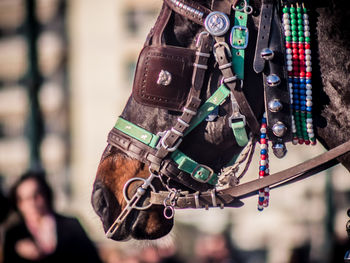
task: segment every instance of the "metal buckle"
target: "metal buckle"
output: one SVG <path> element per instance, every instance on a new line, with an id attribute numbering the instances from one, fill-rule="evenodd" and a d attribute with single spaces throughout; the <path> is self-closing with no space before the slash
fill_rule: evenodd
<path id="1" fill-rule="evenodd" d="M 200 183 L 205 183 L 209 182 L 212 178 L 214 174 L 214 173 L 213 169 L 207 166 L 202 164 L 198 164 L 192 172 L 191 175 L 191 177 L 197 181 L 202 182 Z M 204 180 L 197 178 L 194 176 L 196 173 L 200 168 L 203 168 L 210 172 L 210 173 L 207 179 Z"/>
<path id="2" fill-rule="evenodd" d="M 182 138 L 179 138 L 175 145 L 173 147 L 169 148 L 169 146 L 165 144 L 165 139 L 169 136 L 171 131 L 169 130 L 166 131 L 162 132 L 158 132 L 157 135 L 158 137 L 159 135 L 160 139 L 156 147 L 159 151 L 160 147 L 162 147 L 168 151 L 171 152 L 173 152 L 178 148 L 182 141 Z"/>
<path id="3" fill-rule="evenodd" d="M 247 47 L 249 39 L 249 32 L 247 27 L 245 26 L 234 26 L 233 28 L 232 26 L 230 37 L 230 43 L 232 48 L 239 49 L 245 49 Z M 242 45 L 232 43 L 235 41 L 233 41 L 235 37 L 234 32 L 235 34 L 236 30 L 243 31 L 245 31 L 244 44 Z"/>
<path id="4" fill-rule="evenodd" d="M 245 126 L 246 124 L 246 117 L 242 114 L 241 114 L 239 110 L 239 106 L 236 99 L 235 98 L 232 92 L 231 93 L 231 100 L 232 110 L 232 114 L 229 118 L 229 122 L 231 126 L 231 123 L 238 122 L 240 120 L 242 120 Z"/>

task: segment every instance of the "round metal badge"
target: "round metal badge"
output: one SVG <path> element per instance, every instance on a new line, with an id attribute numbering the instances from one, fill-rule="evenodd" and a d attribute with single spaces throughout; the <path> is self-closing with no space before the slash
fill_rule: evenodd
<path id="1" fill-rule="evenodd" d="M 221 12 L 215 11 L 216 12 L 211 12 L 206 18 L 204 22 L 204 25 L 206 29 L 211 35 L 216 36 L 220 36 L 224 35 L 229 29 L 230 25 L 229 17 L 228 19 L 227 15 Z"/>

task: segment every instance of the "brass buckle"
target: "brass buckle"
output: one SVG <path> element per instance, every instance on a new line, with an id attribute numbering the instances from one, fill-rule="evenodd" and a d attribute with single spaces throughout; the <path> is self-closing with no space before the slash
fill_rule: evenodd
<path id="1" fill-rule="evenodd" d="M 192 172 L 191 175 L 192 178 L 197 181 L 203 183 L 208 183 L 213 177 L 214 173 L 213 169 L 207 166 L 202 164 L 198 164 Z M 200 168 L 204 168 L 206 170 L 210 172 L 210 173 L 207 179 L 203 180 L 199 178 L 197 178 L 194 176 L 196 173 Z"/>

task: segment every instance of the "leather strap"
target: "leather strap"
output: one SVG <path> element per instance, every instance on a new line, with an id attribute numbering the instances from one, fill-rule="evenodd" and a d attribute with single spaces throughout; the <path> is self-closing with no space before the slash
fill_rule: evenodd
<path id="1" fill-rule="evenodd" d="M 256 73 L 260 73 L 264 70 L 265 66 L 265 61 L 261 56 L 261 54 L 262 50 L 268 47 L 268 45 L 270 37 L 271 23 L 273 11 L 273 0 L 263 0 L 263 2 L 261 6 L 261 12 L 258 32 L 256 48 L 254 61 L 253 66 L 254 69 Z"/>
<path id="2" fill-rule="evenodd" d="M 226 53 L 226 47 L 219 42 L 218 41 L 216 49 L 216 58 L 220 68 L 223 76 L 224 82 L 229 89 L 230 89 L 238 104 L 241 112 L 246 118 L 249 127 L 254 135 L 258 136 L 260 132 L 260 126 L 256 118 L 254 113 L 251 108 L 243 92 L 241 85 L 237 85 L 236 76 L 233 71 L 231 67 L 227 67 L 223 66 L 232 63 L 228 59 Z"/>
<path id="3" fill-rule="evenodd" d="M 213 190 L 205 192 L 199 194 L 198 192 L 193 194 L 183 193 L 177 198 L 175 208 L 205 208 L 221 206 L 238 207 L 244 205 L 239 200 L 239 198 L 244 198 L 256 193 L 260 189 L 268 186 L 272 186 L 276 187 L 281 186 L 289 182 L 305 178 L 306 176 L 310 176 L 329 168 L 337 163 L 329 163 L 333 160 L 350 151 L 350 140 L 324 153 L 298 165 L 292 167 L 277 173 L 239 185 L 215 192 Z M 154 204 L 162 205 L 169 193 L 170 192 L 160 192 L 158 193 L 152 192 L 150 202 Z"/>

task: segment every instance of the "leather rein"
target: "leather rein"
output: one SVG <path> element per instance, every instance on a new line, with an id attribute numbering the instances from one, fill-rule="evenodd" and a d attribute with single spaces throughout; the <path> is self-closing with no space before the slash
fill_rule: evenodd
<path id="1" fill-rule="evenodd" d="M 217 107 L 231 95 L 233 123 L 243 125 L 236 129 L 237 134 L 236 139 L 244 138 L 245 124 L 249 127 L 251 133 L 249 137 L 252 150 L 259 135 L 260 126 L 240 86 L 240 81 L 232 67 L 232 55 L 226 44 L 224 35 L 214 31 L 209 33 L 205 31 L 199 34 L 196 47 L 193 56 L 193 70 L 190 90 L 180 116 L 172 128 L 162 133 L 153 134 L 119 117 L 116 125 L 109 134 L 108 143 L 130 156 L 150 166 L 150 175 L 147 179 L 139 178 L 132 178 L 124 185 L 124 195 L 127 205 L 106 233 L 108 237 L 113 236 L 121 224 L 132 210 L 145 210 L 154 205 L 164 205 L 164 216 L 169 219 L 173 217 L 175 208 L 181 208 L 238 207 L 242 205 L 240 199 L 256 194 L 258 190 L 267 187 L 277 187 L 313 175 L 334 165 L 335 159 L 350 151 L 350 140 L 320 155 L 302 163 L 277 173 L 245 183 L 239 184 L 238 180 L 218 187 L 216 175 L 213 170 L 205 165 L 199 164 L 178 150 L 184 136 L 194 129 L 210 112 L 213 107 Z M 208 16 L 218 11 L 227 10 L 227 6 L 214 6 L 212 10 L 190 0 L 164 0 L 164 4 L 155 26 L 147 39 L 158 38 L 157 33 L 162 32 L 169 19 L 171 12 L 175 12 L 198 24 L 202 25 L 206 23 Z M 204 104 L 200 97 L 209 58 L 212 52 L 215 57 L 223 77 L 221 86 Z M 173 188 L 167 184 L 171 178 L 188 188 L 192 189 L 194 193 Z M 271 16 L 274 2 L 273 0 L 265 0 L 261 12 Z M 140 181 L 141 185 L 130 199 L 126 191 L 133 181 Z M 166 85 L 171 79 L 171 74 L 166 71 L 162 71 L 158 79 L 158 84 Z M 153 178 L 158 178 L 167 190 L 157 192 L 152 184 Z M 148 205 L 138 206 L 138 202 L 145 194 L 148 190 L 152 190 Z M 234 8 L 235 12 L 251 13 L 251 8 L 245 0 L 240 9 Z M 264 62 L 257 59 L 254 66 L 261 72 L 264 67 Z M 257 42 L 257 53 L 267 46 L 267 41 Z M 270 31 L 264 26 L 265 31 L 258 34 L 264 34 L 269 38 Z M 229 10 L 240 1 L 235 1 L 229 5 Z M 271 17 L 264 21 L 267 25 L 271 24 Z M 240 30 L 245 27 L 241 25 Z M 273 65 L 269 68 L 273 70 Z M 234 174 L 230 175 L 235 178 Z"/>

